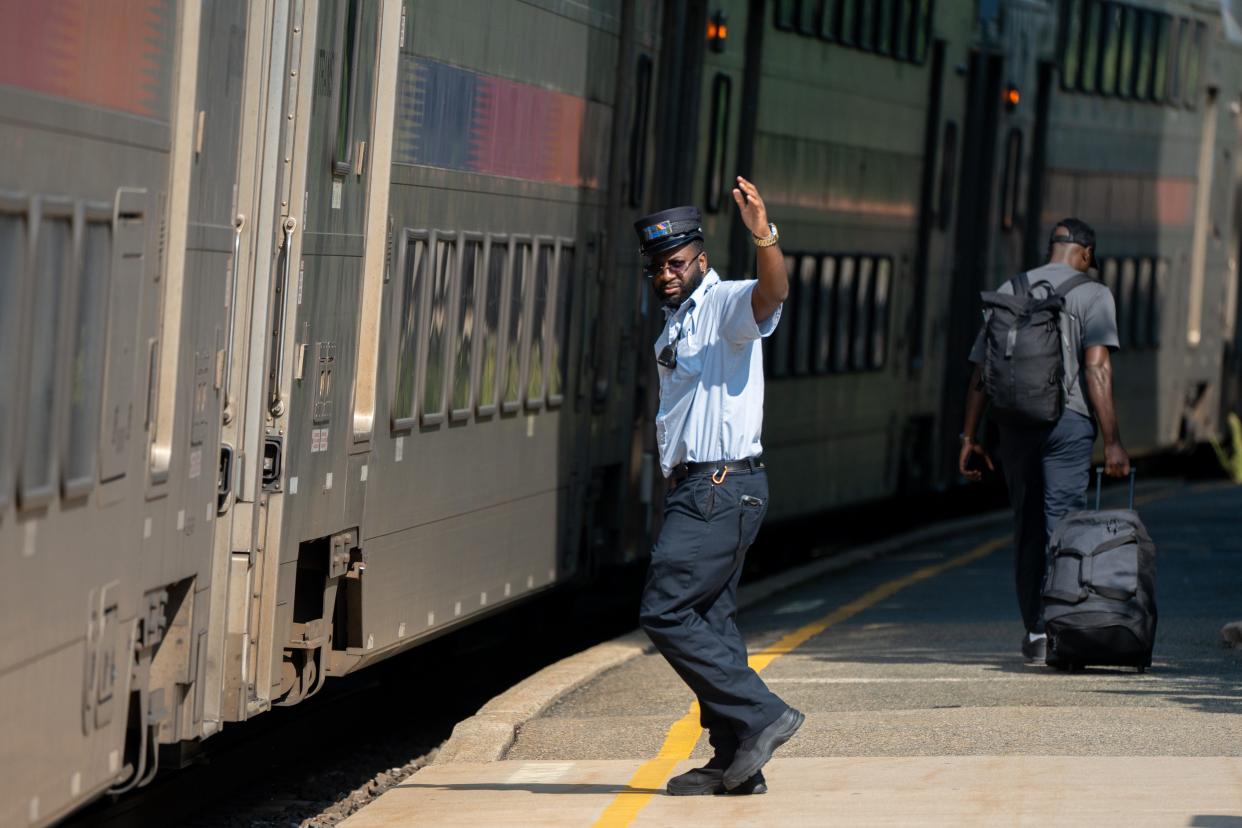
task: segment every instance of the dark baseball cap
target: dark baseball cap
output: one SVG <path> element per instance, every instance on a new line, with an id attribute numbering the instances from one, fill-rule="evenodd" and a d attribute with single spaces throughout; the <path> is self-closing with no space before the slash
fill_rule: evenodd
<path id="1" fill-rule="evenodd" d="M 639 240 L 641 255 L 648 256 L 665 251 L 678 248 L 691 241 L 703 239 L 701 215 L 697 207 L 691 206 L 682 206 L 669 209 L 646 216 L 635 222 L 634 227 Z"/>

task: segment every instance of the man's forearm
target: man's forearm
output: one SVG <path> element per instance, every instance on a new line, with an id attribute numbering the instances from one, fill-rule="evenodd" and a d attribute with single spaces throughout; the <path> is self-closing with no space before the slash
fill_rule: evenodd
<path id="1" fill-rule="evenodd" d="M 1085 368 L 1087 384 L 1087 393 L 1099 425 L 1101 437 L 1106 446 L 1121 442 L 1112 394 L 1111 381 L 1111 363 L 1107 361 L 1096 363 L 1088 363 Z"/>
<path id="2" fill-rule="evenodd" d="M 987 398 L 982 386 L 982 369 L 977 363 L 972 374 L 967 392 L 965 416 L 962 431 L 966 438 L 973 440 L 987 403 Z"/>
<path id="3" fill-rule="evenodd" d="M 789 290 L 789 283 L 783 254 L 778 243 L 756 249 L 757 271 L 758 283 L 755 288 L 760 292 L 765 304 L 774 308 L 786 300 Z"/>

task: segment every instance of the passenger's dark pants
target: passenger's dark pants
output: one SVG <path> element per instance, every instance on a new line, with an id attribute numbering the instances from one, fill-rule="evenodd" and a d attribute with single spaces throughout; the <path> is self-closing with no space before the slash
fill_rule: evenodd
<path id="1" fill-rule="evenodd" d="M 997 453 L 1008 488 L 1015 521 L 1015 578 L 1020 611 L 1027 631 L 1043 633 L 1041 590 L 1046 567 L 1045 550 L 1056 524 L 1068 512 L 1085 508 L 1092 450 L 1096 433 L 1094 420 L 1067 409 L 1054 427 L 1031 427 L 1001 426 Z"/>
<path id="2" fill-rule="evenodd" d="M 767 509 L 768 489 L 765 471 L 761 470 L 730 473 L 720 485 L 713 484 L 710 475 L 693 476 L 681 482 L 666 498 L 664 525 L 654 548 L 641 604 L 640 623 L 657 648 L 697 696 L 701 710 L 700 722 L 710 733 L 712 744 L 721 755 L 732 756 L 738 741 L 756 734 L 788 709 L 748 665 L 745 644 L 736 624 L 736 591 L 747 549 L 754 540 Z"/>

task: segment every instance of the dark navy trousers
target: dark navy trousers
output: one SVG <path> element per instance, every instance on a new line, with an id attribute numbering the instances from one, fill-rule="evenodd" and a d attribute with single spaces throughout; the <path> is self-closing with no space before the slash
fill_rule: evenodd
<path id="1" fill-rule="evenodd" d="M 718 754 L 732 755 L 738 742 L 757 733 L 781 715 L 788 706 L 767 688 L 756 672 L 748 666 L 745 643 L 736 624 L 736 594 L 746 552 L 755 538 L 768 506 L 768 484 L 764 469 L 731 472 L 717 485 L 708 473 L 687 477 L 666 496 L 664 524 L 654 548 L 641 604 L 640 624 L 657 648 L 697 696 L 701 711 L 700 721 Z"/>
<path id="2" fill-rule="evenodd" d="M 1015 523 L 1015 579 L 1020 611 L 1027 631 L 1043 633 L 1041 591 L 1046 568 L 1046 547 L 1056 525 L 1065 514 L 1085 508 L 1092 452 L 1096 431 L 1094 420 L 1068 408 L 1055 426 L 1035 427 L 1001 426 L 997 453 L 1008 488 Z"/>

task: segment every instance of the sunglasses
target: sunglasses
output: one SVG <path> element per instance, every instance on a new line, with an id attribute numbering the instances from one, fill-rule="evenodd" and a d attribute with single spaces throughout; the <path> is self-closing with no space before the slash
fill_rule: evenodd
<path id="1" fill-rule="evenodd" d="M 643 274 L 648 280 L 653 280 L 662 274 L 666 268 L 674 276 L 681 276 L 699 256 L 703 254 L 699 251 L 683 261 L 679 256 L 675 256 L 660 264 L 656 264 L 650 261 L 644 263 Z"/>

